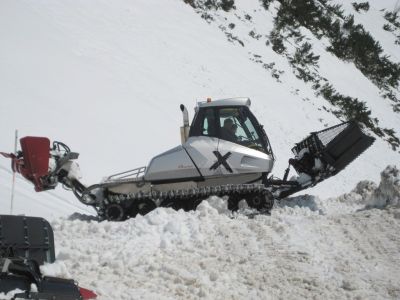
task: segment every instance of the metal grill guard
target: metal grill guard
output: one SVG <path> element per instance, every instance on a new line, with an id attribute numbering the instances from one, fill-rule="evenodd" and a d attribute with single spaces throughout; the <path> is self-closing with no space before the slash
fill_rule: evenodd
<path id="1" fill-rule="evenodd" d="M 320 131 L 311 133 L 308 137 L 298 143 L 292 148 L 292 152 L 296 155 L 295 159 L 289 162 L 295 168 L 298 173 L 305 173 L 313 176 L 325 174 L 321 179 L 325 179 L 336 174 L 348 165 L 370 146 L 376 139 L 363 132 L 357 122 L 353 121 L 348 121 Z M 323 167 L 319 169 L 315 166 L 315 159 L 319 159 L 322 163 Z"/>

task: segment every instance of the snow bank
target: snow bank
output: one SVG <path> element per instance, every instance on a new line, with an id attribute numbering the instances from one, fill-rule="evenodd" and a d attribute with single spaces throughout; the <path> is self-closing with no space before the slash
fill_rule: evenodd
<path id="1" fill-rule="evenodd" d="M 381 181 L 379 185 L 369 180 L 360 181 L 351 192 L 343 194 L 338 197 L 326 199 L 321 199 L 320 197 L 312 195 L 305 195 L 289 198 L 282 201 L 277 205 L 280 209 L 287 212 L 291 210 L 297 211 L 300 209 L 305 210 L 309 210 L 309 213 L 319 214 L 323 215 L 327 214 L 350 213 L 355 212 L 359 210 L 373 208 L 384 208 L 390 206 L 400 207 L 400 171 L 395 165 L 388 165 L 381 173 Z"/>
<path id="2" fill-rule="evenodd" d="M 379 186 L 369 198 L 371 203 L 371 205 L 381 207 L 387 205 L 400 206 L 400 173 L 399 169 L 395 166 L 388 166 L 381 174 L 381 182 Z"/>
<path id="3" fill-rule="evenodd" d="M 378 187 L 374 182 L 368 181 L 361 181 L 352 192 L 352 193 L 341 196 L 341 198 L 352 199 L 353 202 L 357 202 L 361 204 L 365 204 L 366 208 L 370 207 L 383 208 L 387 206 L 400 206 L 400 172 L 398 168 L 393 165 L 388 165 L 381 173 L 381 181 Z"/>

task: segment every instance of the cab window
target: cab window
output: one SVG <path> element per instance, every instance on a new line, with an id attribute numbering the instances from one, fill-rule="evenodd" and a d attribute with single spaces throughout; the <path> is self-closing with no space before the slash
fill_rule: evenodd
<path id="1" fill-rule="evenodd" d="M 195 136 L 206 136 L 215 137 L 217 136 L 217 132 L 215 116 L 215 110 L 211 108 L 206 108 L 208 109 L 200 110 L 195 116 L 189 134 L 190 137 Z"/>
<path id="2" fill-rule="evenodd" d="M 203 136 L 208 136 L 212 137 L 216 136 L 215 119 L 214 109 L 206 109 L 203 120 L 201 130 Z"/>
<path id="3" fill-rule="evenodd" d="M 219 133 L 219 137 L 224 140 L 239 144 L 260 151 L 265 152 L 262 141 L 256 128 L 256 123 L 255 125 L 249 117 L 248 109 L 247 111 L 245 107 L 231 107 L 227 108 L 221 108 L 218 110 L 219 124 L 220 128 Z"/>

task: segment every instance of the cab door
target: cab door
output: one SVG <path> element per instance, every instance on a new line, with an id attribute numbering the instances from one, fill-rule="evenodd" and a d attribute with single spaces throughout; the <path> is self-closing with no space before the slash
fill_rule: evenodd
<path id="1" fill-rule="evenodd" d="M 183 146 L 197 167 L 200 174 L 204 177 L 211 177 L 221 175 L 221 170 L 220 166 L 215 164 L 216 154 L 218 147 L 218 131 L 216 113 L 214 107 L 209 107 L 207 108 L 200 108 L 195 117 L 192 124 L 187 142 Z"/>
<path id="2" fill-rule="evenodd" d="M 221 173 L 225 175 L 252 174 L 258 174 L 270 172 L 273 166 L 273 157 L 266 151 L 254 120 L 251 119 L 250 113 L 247 107 L 239 106 L 234 107 L 221 107 L 216 111 L 217 119 L 217 124 L 220 128 L 220 136 L 217 153 L 218 151 L 219 164 L 221 169 Z M 225 132 L 229 132 L 229 134 L 222 134 Z"/>

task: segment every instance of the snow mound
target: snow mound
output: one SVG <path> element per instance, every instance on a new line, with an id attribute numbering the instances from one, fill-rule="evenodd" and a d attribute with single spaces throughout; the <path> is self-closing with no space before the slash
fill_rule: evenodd
<path id="1" fill-rule="evenodd" d="M 312 195 L 303 195 L 294 197 L 290 197 L 280 201 L 274 208 L 281 213 L 301 214 L 305 216 L 313 214 L 318 214 L 322 215 L 331 214 L 350 213 L 365 209 L 374 208 L 384 208 L 392 206 L 396 207 L 400 207 L 400 171 L 395 165 L 388 165 L 381 173 L 381 181 L 378 185 L 371 181 L 365 180 L 359 182 L 351 192 L 343 194 L 338 197 L 326 199 L 321 199 L 320 197 Z"/>
<path id="2" fill-rule="evenodd" d="M 315 212 L 319 214 L 323 214 L 326 212 L 325 211 L 321 205 L 321 201 L 319 197 L 311 195 L 301 195 L 303 196 L 290 197 L 281 201 L 278 203 L 278 207 L 282 209 L 282 208 L 289 209 L 287 208 L 296 209 L 303 209 L 301 210 L 307 209 L 311 211 L 311 212 Z"/>
<path id="3" fill-rule="evenodd" d="M 204 216 L 208 214 L 220 214 L 231 215 L 231 211 L 229 209 L 228 211 L 227 202 L 225 199 L 214 196 L 211 196 L 206 200 L 199 204 L 199 205 L 196 210 L 198 211 Z"/>
<path id="4" fill-rule="evenodd" d="M 394 165 L 390 165 L 385 168 L 381 173 L 381 181 L 378 187 L 372 192 L 368 198 L 368 205 L 374 207 L 396 206 L 399 207 L 400 205 L 400 172 L 398 168 Z"/>
<path id="5" fill-rule="evenodd" d="M 167 208 L 160 208 L 146 215 L 121 223 L 61 220 L 53 224 L 56 236 L 57 263 L 41 268 L 46 275 L 66 276 L 78 280 L 80 285 L 92 288 L 100 295 L 98 299 L 193 299 L 197 298 L 212 299 L 233 298 L 274 299 L 314 298 L 338 299 L 343 298 L 388 298 L 400 296 L 398 279 L 400 274 L 394 264 L 400 245 L 400 240 L 392 234 L 400 227 L 398 222 L 393 226 L 394 217 L 383 210 L 364 211 L 354 215 L 329 216 L 316 214 L 310 215 L 275 213 L 270 216 L 261 215 L 251 219 L 244 217 L 231 218 L 210 205 L 208 201 L 204 201 L 197 211 L 189 212 L 177 211 Z"/>
<path id="6" fill-rule="evenodd" d="M 400 170 L 394 165 L 388 165 L 381 173 L 381 181 L 378 185 L 371 181 L 362 181 L 358 183 L 352 192 L 342 195 L 337 199 L 343 201 L 351 202 L 362 205 L 366 208 L 384 208 L 390 206 L 400 206 Z"/>

